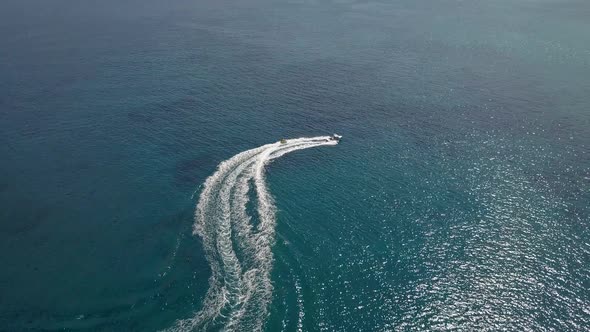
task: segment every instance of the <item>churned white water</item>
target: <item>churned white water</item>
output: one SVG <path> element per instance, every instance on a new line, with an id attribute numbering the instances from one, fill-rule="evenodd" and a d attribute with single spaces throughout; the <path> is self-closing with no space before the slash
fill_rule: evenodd
<path id="1" fill-rule="evenodd" d="M 330 136 L 298 138 L 270 144 L 242 152 L 220 164 L 216 172 L 207 179 L 197 205 L 193 234 L 201 236 L 212 273 L 209 282 L 209 288 L 201 309 L 193 317 L 179 321 L 168 331 L 187 331 L 215 326 L 227 331 L 261 330 L 268 312 L 268 305 L 272 297 L 272 287 L 270 276 L 273 258 L 272 253 L 275 231 L 275 206 L 265 182 L 265 166 L 271 161 L 293 151 L 322 146 L 339 144 L 337 140 L 332 140 Z M 258 222 L 255 226 L 246 208 L 249 198 L 251 187 L 255 190 Z"/>

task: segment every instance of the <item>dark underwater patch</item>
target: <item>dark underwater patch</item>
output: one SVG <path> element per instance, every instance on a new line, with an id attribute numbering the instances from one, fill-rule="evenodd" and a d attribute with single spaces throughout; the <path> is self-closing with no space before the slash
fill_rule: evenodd
<path id="1" fill-rule="evenodd" d="M 47 207 L 37 207 L 34 202 L 27 200 L 21 200 L 20 204 L 16 207 L 6 209 L 2 212 L 0 220 L 0 232 L 12 235 L 22 235 L 31 232 L 40 226 L 42 223 L 50 218 L 52 214 L 51 208 Z"/>
<path id="2" fill-rule="evenodd" d="M 193 186 L 196 188 L 204 179 L 207 175 L 207 172 L 215 168 L 215 159 L 208 155 L 203 155 L 195 158 L 183 160 L 178 162 L 175 167 L 174 174 L 175 184 L 179 186 Z"/>

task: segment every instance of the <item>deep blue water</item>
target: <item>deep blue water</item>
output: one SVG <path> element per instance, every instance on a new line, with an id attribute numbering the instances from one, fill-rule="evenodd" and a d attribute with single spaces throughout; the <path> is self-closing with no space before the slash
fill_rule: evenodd
<path id="1" fill-rule="evenodd" d="M 210 0 L 132 1 L 3 0 L 0 11 L 0 331 L 153 331 L 165 329 L 201 310 L 211 272 L 200 237 L 192 235 L 195 207 L 204 183 L 221 162 L 242 151 L 285 138 L 339 133 L 345 136 L 340 145 L 295 152 L 275 161 L 267 169 L 267 184 L 277 208 L 272 278 L 273 296 L 265 322 L 265 331 L 360 331 L 489 330 L 579 331 L 590 329 L 590 2 L 577 0 L 419 1 Z"/>

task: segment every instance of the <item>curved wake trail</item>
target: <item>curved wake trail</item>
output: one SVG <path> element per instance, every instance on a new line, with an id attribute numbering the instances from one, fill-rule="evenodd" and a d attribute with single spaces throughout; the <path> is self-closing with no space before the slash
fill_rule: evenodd
<path id="1" fill-rule="evenodd" d="M 220 164 L 216 172 L 207 179 L 197 205 L 193 233 L 202 237 L 206 256 L 211 266 L 212 274 L 209 280 L 209 288 L 200 311 L 191 318 L 177 321 L 168 331 L 181 331 L 204 330 L 210 328 L 232 331 L 252 330 L 261 331 L 268 312 L 268 305 L 272 298 L 272 287 L 270 276 L 272 265 L 272 248 L 275 232 L 275 206 L 265 182 L 265 166 L 271 161 L 293 151 L 327 145 L 335 145 L 339 143 L 328 136 L 319 137 L 290 139 L 283 143 L 277 142 L 242 152 Z M 258 223 L 254 226 L 245 206 L 249 200 L 251 187 L 255 189 Z"/>

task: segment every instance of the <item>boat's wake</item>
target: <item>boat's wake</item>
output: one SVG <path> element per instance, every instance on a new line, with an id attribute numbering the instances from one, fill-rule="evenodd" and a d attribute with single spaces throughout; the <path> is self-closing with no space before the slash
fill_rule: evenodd
<path id="1" fill-rule="evenodd" d="M 207 179 L 197 205 L 193 233 L 202 237 L 207 258 L 211 266 L 212 274 L 209 281 L 209 289 L 202 305 L 202 309 L 191 318 L 178 321 L 168 331 L 185 331 L 215 329 L 234 331 L 257 331 L 262 330 L 272 296 L 272 286 L 270 278 L 272 263 L 272 254 L 271 247 L 274 241 L 275 225 L 275 206 L 266 186 L 264 172 L 265 165 L 274 159 L 293 151 L 320 146 L 338 144 L 338 140 L 330 136 L 292 139 L 262 146 L 242 152 L 221 163 L 215 173 Z M 256 199 L 258 223 L 254 224 L 246 209 L 250 194 L 253 187 Z"/>

